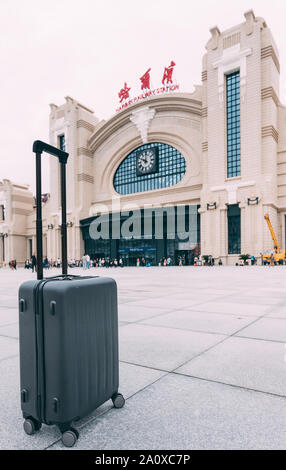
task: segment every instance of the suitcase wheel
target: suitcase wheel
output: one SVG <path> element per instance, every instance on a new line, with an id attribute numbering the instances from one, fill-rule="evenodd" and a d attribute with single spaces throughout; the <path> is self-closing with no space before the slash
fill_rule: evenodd
<path id="1" fill-rule="evenodd" d="M 25 433 L 29 435 L 33 435 L 35 432 L 39 431 L 42 425 L 40 422 L 31 417 L 28 418 L 24 420 L 23 426 Z"/>
<path id="2" fill-rule="evenodd" d="M 122 394 L 118 393 L 112 396 L 112 401 L 115 408 L 122 408 L 124 405 L 125 404 L 125 400 Z"/>
<path id="3" fill-rule="evenodd" d="M 62 434 L 62 442 L 65 447 L 73 447 L 78 439 L 79 435 L 78 431 L 76 429 L 72 428 L 70 428 Z"/>

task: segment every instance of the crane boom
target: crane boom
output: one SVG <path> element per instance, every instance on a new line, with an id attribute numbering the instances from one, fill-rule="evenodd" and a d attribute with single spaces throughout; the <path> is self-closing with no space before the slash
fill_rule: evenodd
<path id="1" fill-rule="evenodd" d="M 280 251 L 280 247 L 277 239 L 272 225 L 268 214 L 265 214 L 264 217 L 266 221 L 270 232 L 274 243 L 274 247 L 275 253 L 281 252 Z"/>

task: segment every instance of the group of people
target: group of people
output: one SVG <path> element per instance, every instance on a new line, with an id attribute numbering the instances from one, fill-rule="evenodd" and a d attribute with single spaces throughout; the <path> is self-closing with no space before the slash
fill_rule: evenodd
<path id="1" fill-rule="evenodd" d="M 165 257 L 161 258 L 159 262 L 159 266 L 169 266 L 174 265 L 173 257 L 168 256 L 167 258 Z M 178 260 L 179 262 L 179 259 Z"/>
<path id="2" fill-rule="evenodd" d="M 84 270 L 91 268 L 92 267 L 98 268 L 96 267 L 107 267 L 105 268 L 112 267 L 123 267 L 124 265 L 123 259 L 120 256 L 119 261 L 116 257 L 115 259 L 108 257 L 96 258 L 92 260 L 88 254 L 84 254 L 81 261 L 81 265 Z"/>
<path id="3" fill-rule="evenodd" d="M 57 260 L 49 260 L 46 256 L 43 260 L 43 267 L 44 269 L 48 269 L 52 267 L 61 267 L 61 261 L 59 257 Z M 32 269 L 32 272 L 36 271 L 37 265 L 37 259 L 35 254 L 34 253 L 30 259 L 26 259 L 24 266 L 25 269 Z"/>

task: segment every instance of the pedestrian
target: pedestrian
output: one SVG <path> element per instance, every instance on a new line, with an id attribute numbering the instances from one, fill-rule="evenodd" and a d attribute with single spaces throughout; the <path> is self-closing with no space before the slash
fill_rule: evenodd
<path id="1" fill-rule="evenodd" d="M 137 257 L 136 264 L 137 267 L 140 266 L 140 259 L 138 258 Z"/>
<path id="2" fill-rule="evenodd" d="M 85 253 L 82 258 L 82 266 L 85 271 L 87 268 L 87 261 Z"/>
<path id="3" fill-rule="evenodd" d="M 89 269 L 91 264 L 90 261 L 90 257 L 87 253 L 86 256 L 86 268 Z"/>
<path id="4" fill-rule="evenodd" d="M 37 264 L 37 260 L 35 254 L 35 252 L 32 256 L 31 260 L 32 268 L 32 272 L 36 271 Z"/>

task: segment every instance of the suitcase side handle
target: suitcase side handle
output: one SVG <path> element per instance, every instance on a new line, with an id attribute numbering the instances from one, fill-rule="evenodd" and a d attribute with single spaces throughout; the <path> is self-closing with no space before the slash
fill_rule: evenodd
<path id="1" fill-rule="evenodd" d="M 41 190 L 42 192 L 41 183 L 41 157 L 43 151 L 58 158 L 60 163 L 61 196 L 62 219 L 61 230 L 62 260 L 62 274 L 67 275 L 67 238 L 66 215 L 66 166 L 69 154 L 59 149 L 37 139 L 33 144 L 33 151 L 36 155 L 36 230 L 37 252 L 37 279 L 39 280 L 43 279 L 43 258 L 42 235 L 42 197 Z"/>

